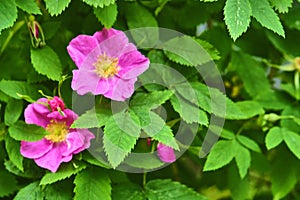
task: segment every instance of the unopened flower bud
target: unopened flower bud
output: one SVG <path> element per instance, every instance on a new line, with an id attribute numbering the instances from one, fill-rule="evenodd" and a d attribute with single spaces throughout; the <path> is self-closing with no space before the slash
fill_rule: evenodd
<path id="1" fill-rule="evenodd" d="M 264 120 L 272 122 L 276 122 L 277 121 L 282 118 L 281 117 L 281 116 L 278 115 L 274 113 L 272 113 L 264 115 Z"/>
<path id="2" fill-rule="evenodd" d="M 34 16 L 30 16 L 29 18 L 29 22 L 27 24 L 30 34 L 31 41 L 32 45 L 34 48 L 38 48 L 42 47 L 46 45 L 43 32 L 41 27 L 37 21 L 35 20 Z"/>

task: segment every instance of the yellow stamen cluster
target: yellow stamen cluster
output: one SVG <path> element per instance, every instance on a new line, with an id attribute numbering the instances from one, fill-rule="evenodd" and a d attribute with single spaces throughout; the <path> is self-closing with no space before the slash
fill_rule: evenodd
<path id="1" fill-rule="evenodd" d="M 65 122 L 58 122 L 54 120 L 51 120 L 50 124 L 47 125 L 46 130 L 47 131 L 49 132 L 49 135 L 45 136 L 45 138 L 53 142 L 61 142 L 65 141 L 66 137 L 68 133 L 68 128 Z"/>
<path id="2" fill-rule="evenodd" d="M 105 52 L 104 53 L 98 56 L 96 63 L 93 64 L 94 67 L 95 65 L 95 70 L 94 70 L 96 74 L 100 77 L 107 78 L 111 77 L 118 73 L 118 72 L 120 68 L 118 65 L 118 58 L 111 57 L 107 56 Z"/>

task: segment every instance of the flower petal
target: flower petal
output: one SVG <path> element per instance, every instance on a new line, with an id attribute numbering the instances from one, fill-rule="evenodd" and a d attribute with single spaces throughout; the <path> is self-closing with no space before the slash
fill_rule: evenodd
<path id="1" fill-rule="evenodd" d="M 92 36 L 84 35 L 79 35 L 70 41 L 69 45 L 67 47 L 68 52 L 70 56 L 77 66 L 79 68 L 80 68 L 82 63 L 86 58 L 91 51 L 95 49 L 98 45 L 97 39 Z"/>
<path id="2" fill-rule="evenodd" d="M 80 148 L 73 152 L 73 154 L 76 154 L 84 150 L 89 148 L 90 146 L 90 140 L 95 138 L 95 135 L 92 133 L 87 129 L 80 129 L 76 131 L 78 132 L 78 133 L 84 137 L 84 145 Z"/>
<path id="3" fill-rule="evenodd" d="M 28 124 L 34 124 L 39 126 L 46 127 L 48 123 L 49 125 L 50 120 L 48 119 L 47 114 L 50 113 L 50 112 L 47 106 L 43 104 L 47 104 L 47 99 L 45 98 L 41 98 L 43 99 L 39 99 L 36 103 L 33 103 L 28 105 L 24 112 L 25 122 Z"/>
<path id="4" fill-rule="evenodd" d="M 116 77 L 112 77 L 114 78 L 109 79 L 109 87 L 110 87 L 107 93 L 103 94 L 104 96 L 113 100 L 120 101 L 124 101 L 132 95 L 134 91 L 134 84 L 137 80 L 137 78 L 135 78 L 128 80 L 123 80 Z"/>
<path id="5" fill-rule="evenodd" d="M 88 93 L 90 92 L 95 95 L 97 95 L 100 93 L 96 93 L 97 87 L 98 87 L 98 83 L 100 79 L 101 78 L 97 76 L 96 73 L 90 70 L 87 70 L 81 69 L 79 70 L 73 70 L 73 75 L 72 84 L 71 86 L 73 90 L 78 91 L 76 92 L 80 95 L 83 95 Z"/>
<path id="6" fill-rule="evenodd" d="M 161 143 L 158 143 L 157 147 L 158 155 L 161 161 L 162 160 L 163 162 L 170 163 L 171 163 L 175 161 L 176 159 L 176 157 L 173 149 L 172 148 Z"/>
<path id="7" fill-rule="evenodd" d="M 45 139 L 42 139 L 42 140 L 34 142 L 30 142 L 22 141 L 21 142 L 20 152 L 24 157 L 34 159 L 34 158 L 38 158 L 44 155 L 52 149 L 53 145 L 53 143 L 52 142 Z"/>

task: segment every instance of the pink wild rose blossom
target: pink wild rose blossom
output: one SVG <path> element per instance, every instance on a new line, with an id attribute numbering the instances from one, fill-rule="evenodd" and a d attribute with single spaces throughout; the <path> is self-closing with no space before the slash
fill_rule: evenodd
<path id="1" fill-rule="evenodd" d="M 137 80 L 137 77 L 149 68 L 149 59 L 142 55 L 137 49 L 134 44 L 129 43 L 128 39 L 124 32 L 112 28 L 108 29 L 104 29 L 91 36 L 87 35 L 80 35 L 71 40 L 67 48 L 69 55 L 75 63 L 78 69 L 74 70 L 73 71 L 72 89 L 76 91 L 80 96 L 90 92 L 95 95 L 101 94 L 108 98 L 118 101 L 124 101 L 132 95 L 134 91 L 134 85 Z"/>
<path id="2" fill-rule="evenodd" d="M 52 172 L 56 172 L 62 162 L 69 162 L 72 158 L 73 154 L 76 154 L 90 147 L 90 140 L 96 137 L 87 129 L 74 129 L 70 128 L 71 125 L 78 116 L 71 109 L 65 109 L 65 105 L 59 97 L 55 97 L 52 99 L 41 98 L 36 102 L 29 105 L 25 110 L 24 116 L 26 124 L 34 124 L 45 128 L 50 133 L 41 140 L 34 142 L 21 141 L 21 146 L 20 151 L 23 156 L 27 158 L 33 159 L 38 166 L 48 169 Z"/>
<path id="3" fill-rule="evenodd" d="M 161 143 L 158 143 L 157 147 L 158 155 L 161 161 L 168 163 L 171 163 L 175 161 L 176 159 L 176 157 L 173 149 L 172 148 Z"/>

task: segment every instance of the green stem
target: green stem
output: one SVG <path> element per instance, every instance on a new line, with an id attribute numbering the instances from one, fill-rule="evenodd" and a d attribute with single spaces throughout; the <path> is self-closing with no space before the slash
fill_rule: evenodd
<path id="1" fill-rule="evenodd" d="M 167 123 L 168 126 L 172 128 L 175 124 L 181 120 L 181 118 L 177 118 L 177 119 L 172 120 L 168 122 Z"/>
<path id="2" fill-rule="evenodd" d="M 4 42 L 3 45 L 0 50 L 0 57 L 1 57 L 3 53 L 10 41 L 14 35 L 25 23 L 24 19 L 23 21 L 16 22 L 14 26 L 13 26 L 9 32 L 8 36 Z"/>
<path id="3" fill-rule="evenodd" d="M 296 71 L 294 77 L 295 90 L 295 94 L 296 100 L 299 100 L 299 91 L 300 87 L 299 78 L 299 71 Z"/>

